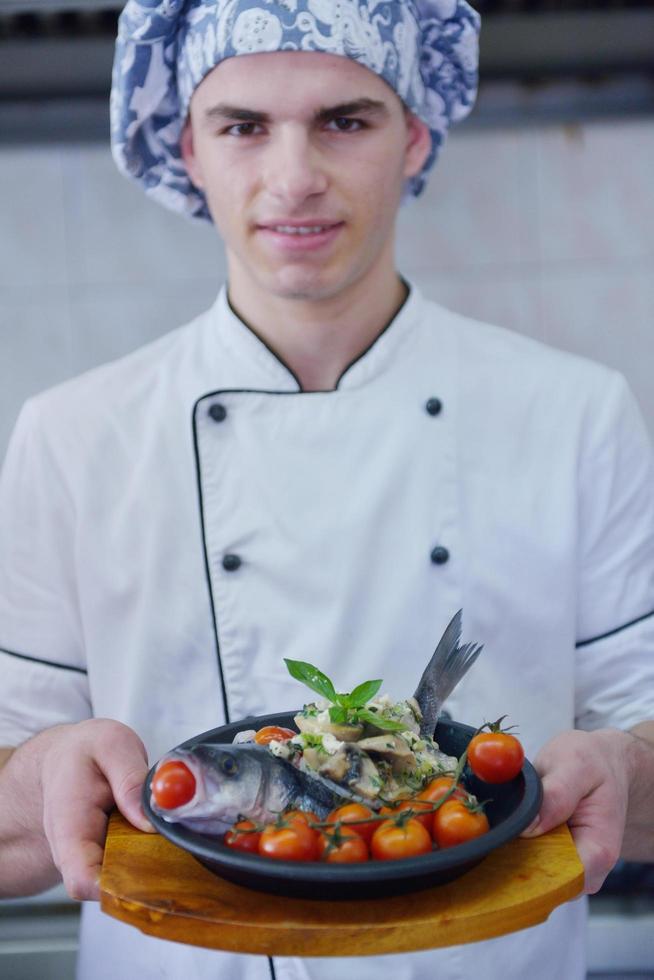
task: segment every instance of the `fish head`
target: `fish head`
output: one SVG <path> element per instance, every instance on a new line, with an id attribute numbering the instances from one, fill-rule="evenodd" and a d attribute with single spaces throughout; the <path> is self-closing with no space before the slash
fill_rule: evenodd
<path id="1" fill-rule="evenodd" d="M 168 822 L 179 822 L 201 832 L 218 833 L 227 829 L 241 816 L 255 816 L 260 808 L 260 798 L 265 788 L 271 761 L 270 753 L 264 747 L 248 744 L 236 744 L 201 743 L 190 749 L 177 749 L 163 757 L 156 767 L 151 786 L 150 803 L 152 811 Z M 162 780 L 166 771 L 162 768 L 169 763 L 177 763 L 185 767 L 184 779 L 193 795 L 178 806 L 166 806 L 166 793 L 157 792 L 157 775 L 161 773 Z"/>

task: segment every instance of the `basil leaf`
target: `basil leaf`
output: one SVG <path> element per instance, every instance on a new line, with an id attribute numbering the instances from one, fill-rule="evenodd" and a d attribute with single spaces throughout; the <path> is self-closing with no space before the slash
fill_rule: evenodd
<path id="1" fill-rule="evenodd" d="M 341 706 L 334 706 L 329 709 L 329 717 L 331 722 L 335 724 L 346 724 L 348 721 L 348 713 L 346 708 Z"/>
<path id="2" fill-rule="evenodd" d="M 351 706 L 350 695 L 348 694 L 336 694 L 336 703 L 344 708 L 348 708 Z"/>
<path id="3" fill-rule="evenodd" d="M 348 698 L 350 707 L 363 707 L 373 698 L 380 688 L 382 684 L 382 680 L 370 680 L 358 685 L 350 694 Z"/>
<path id="4" fill-rule="evenodd" d="M 334 687 L 330 679 L 317 668 L 309 663 L 283 658 L 288 670 L 292 677 L 300 681 L 314 691 L 333 703 L 337 701 L 337 695 Z"/>
<path id="5" fill-rule="evenodd" d="M 406 730 L 406 726 L 400 723 L 385 718 L 376 712 L 372 712 L 364 708 L 358 708 L 356 713 L 359 720 L 373 725 L 382 730 L 391 731 L 402 731 Z"/>

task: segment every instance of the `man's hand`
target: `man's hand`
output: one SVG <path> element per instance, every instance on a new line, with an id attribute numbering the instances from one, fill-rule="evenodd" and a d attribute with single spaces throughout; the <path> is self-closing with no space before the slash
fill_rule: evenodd
<path id="1" fill-rule="evenodd" d="M 640 805 L 634 807 L 634 787 L 640 779 L 651 779 L 654 774 L 654 746 L 632 734 L 612 729 L 604 729 L 593 732 L 572 731 L 557 736 L 545 745 L 536 758 L 535 767 L 543 781 L 543 802 L 538 818 L 521 836 L 538 836 L 567 821 L 585 871 L 585 890 L 589 895 L 597 892 L 623 851 L 623 841 L 629 820 L 636 825 L 641 818 Z M 652 855 L 643 852 L 642 859 L 652 860 Z"/>
<path id="2" fill-rule="evenodd" d="M 99 896 L 98 880 L 101 867 L 108 815 L 115 804 L 132 824 L 143 831 L 153 830 L 142 812 L 140 797 L 148 767 L 145 749 L 137 735 L 125 725 L 111 720 L 94 719 L 76 724 L 57 726 L 38 735 L 15 751 L 0 774 L 1 796 L 11 802 L 0 810 L 0 841 L 4 858 L 0 863 L 3 894 L 27 894 L 52 884 L 60 876 L 70 896 L 80 900 L 97 900 Z"/>

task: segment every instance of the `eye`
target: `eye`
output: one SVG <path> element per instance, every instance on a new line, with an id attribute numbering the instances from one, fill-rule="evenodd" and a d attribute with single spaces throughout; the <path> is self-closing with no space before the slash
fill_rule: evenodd
<path id="1" fill-rule="evenodd" d="M 335 117 L 329 122 L 328 126 L 335 129 L 340 132 L 355 132 L 364 128 L 364 123 L 360 120 L 348 117 Z"/>
<path id="2" fill-rule="evenodd" d="M 234 758 L 230 756 L 226 756 L 222 762 L 222 769 L 225 775 L 229 776 L 233 776 L 237 774 L 239 768 L 238 763 Z"/>
<path id="3" fill-rule="evenodd" d="M 229 127 L 224 131 L 226 134 L 238 137 L 245 137 L 255 135 L 258 124 L 250 121 L 246 121 L 237 123 Z"/>

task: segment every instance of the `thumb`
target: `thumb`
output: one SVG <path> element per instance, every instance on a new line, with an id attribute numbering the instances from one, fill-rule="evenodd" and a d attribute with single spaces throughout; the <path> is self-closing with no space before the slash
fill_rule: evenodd
<path id="1" fill-rule="evenodd" d="M 153 827 L 145 815 L 142 803 L 143 788 L 148 771 L 147 757 L 145 747 L 136 734 L 125 726 L 120 726 L 113 734 L 111 751 L 103 760 L 102 769 L 111 789 L 114 801 L 121 814 L 135 827 L 145 832 L 155 832 Z"/>
<path id="2" fill-rule="evenodd" d="M 110 775 L 108 776 L 112 789 L 116 806 L 124 817 L 134 826 L 138 829 L 148 833 L 157 832 L 145 815 L 142 800 L 143 787 L 149 769 L 145 766 L 143 767 L 133 768 L 123 773 L 119 783 L 115 787 Z"/>

